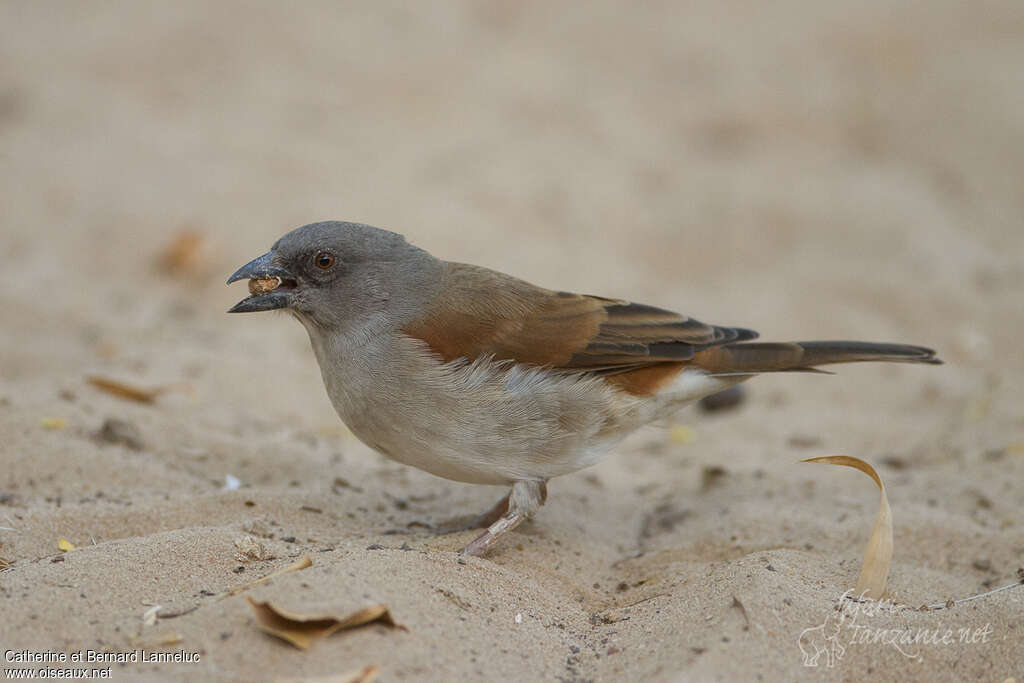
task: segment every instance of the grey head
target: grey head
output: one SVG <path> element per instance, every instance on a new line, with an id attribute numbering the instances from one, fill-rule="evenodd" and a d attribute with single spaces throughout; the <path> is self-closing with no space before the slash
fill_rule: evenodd
<path id="1" fill-rule="evenodd" d="M 396 328 L 416 317 L 439 290 L 445 264 L 407 242 L 401 235 L 367 225 L 337 221 L 327 221 L 305 225 L 282 236 L 268 252 L 243 266 L 228 279 L 228 284 L 243 279 L 271 281 L 268 286 L 250 287 L 251 294 L 227 311 L 231 313 L 287 309 L 310 329 L 380 331 Z"/>

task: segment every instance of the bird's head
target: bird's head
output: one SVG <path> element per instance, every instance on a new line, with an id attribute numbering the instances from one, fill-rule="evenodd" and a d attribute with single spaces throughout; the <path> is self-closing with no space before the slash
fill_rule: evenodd
<path id="1" fill-rule="evenodd" d="M 296 229 L 281 237 L 268 252 L 238 269 L 228 280 L 228 284 L 244 279 L 249 279 L 250 295 L 227 311 L 235 313 L 286 309 L 295 314 L 308 327 L 310 322 L 321 328 L 365 326 L 375 320 L 399 323 L 408 318 L 408 310 L 436 291 L 443 265 L 424 251 L 411 245 L 399 234 L 362 224 L 334 221 L 310 224 Z"/>

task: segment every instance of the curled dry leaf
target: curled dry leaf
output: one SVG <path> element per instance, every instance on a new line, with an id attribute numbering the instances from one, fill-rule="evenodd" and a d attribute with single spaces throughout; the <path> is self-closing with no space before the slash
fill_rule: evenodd
<path id="1" fill-rule="evenodd" d="M 2 557 L 0 557 L 0 570 L 3 570 L 8 568 L 12 566 L 12 563 L 8 560 Z"/>
<path id="2" fill-rule="evenodd" d="M 69 541 L 65 538 L 60 538 L 58 541 L 58 549 L 62 552 L 68 552 L 76 549 L 76 546 Z"/>
<path id="3" fill-rule="evenodd" d="M 392 628 L 406 629 L 395 622 L 386 606 L 381 604 L 364 608 L 346 616 L 341 617 L 330 615 L 302 615 L 284 610 L 267 601 L 258 601 L 247 598 L 256 615 L 259 628 L 265 632 L 285 640 L 300 649 L 307 650 L 315 639 L 328 636 L 340 630 L 349 629 L 373 623 L 379 623 Z"/>
<path id="4" fill-rule="evenodd" d="M 847 456 L 827 456 L 803 460 L 802 462 L 822 463 L 852 467 L 861 471 L 871 477 L 880 490 L 880 501 L 878 514 L 864 554 L 864 559 L 856 587 L 856 594 L 879 601 L 884 591 L 891 564 L 893 549 L 893 536 L 891 511 L 883 483 L 874 468 L 866 462 L 858 458 Z"/>

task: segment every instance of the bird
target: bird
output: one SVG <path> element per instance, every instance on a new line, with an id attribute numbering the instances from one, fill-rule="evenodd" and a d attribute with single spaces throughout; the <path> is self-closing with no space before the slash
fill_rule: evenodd
<path id="1" fill-rule="evenodd" d="M 239 268 L 226 282 L 248 279 L 250 294 L 229 309 L 229 313 L 286 310 L 306 328 L 327 393 L 339 417 L 359 440 L 388 458 L 453 481 L 509 487 L 508 494 L 475 521 L 484 530 L 459 552 L 480 557 L 545 503 L 548 480 L 595 465 L 627 435 L 645 425 L 669 418 L 689 403 L 727 389 L 760 374 L 778 372 L 823 372 L 818 366 L 865 361 L 942 364 L 933 349 L 913 345 L 854 341 L 759 342 L 757 333 L 747 328 L 712 325 L 668 310 L 626 300 L 547 289 L 485 267 L 442 260 L 388 230 L 354 222 L 324 221 L 302 226 L 280 237 L 268 252 Z"/>

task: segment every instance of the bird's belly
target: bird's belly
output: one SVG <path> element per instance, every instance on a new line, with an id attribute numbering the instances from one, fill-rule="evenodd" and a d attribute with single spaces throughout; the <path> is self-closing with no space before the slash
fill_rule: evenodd
<path id="1" fill-rule="evenodd" d="M 360 440 L 389 458 L 448 479 L 477 484 L 507 484 L 523 480 L 545 480 L 593 464 L 630 430 L 616 422 L 621 412 L 621 393 L 607 388 L 601 380 L 552 374 L 533 368 L 483 360 L 397 369 L 386 367 L 375 373 L 373 381 L 343 373 L 325 373 L 325 386 L 340 417 Z"/>
<path id="2" fill-rule="evenodd" d="M 442 444 L 427 445 L 418 440 L 417 446 L 412 446 L 413 439 L 406 432 L 386 433 L 375 426 L 367 430 L 349 425 L 353 432 L 364 443 L 378 452 L 393 460 L 450 480 L 476 484 L 509 485 L 518 479 L 508 467 L 501 467 L 500 461 L 495 461 L 493 451 L 490 457 L 474 457 L 474 451 L 454 450 Z M 366 433 L 365 438 L 360 432 Z"/>
<path id="3" fill-rule="evenodd" d="M 449 414 L 443 417 L 425 410 L 418 401 L 392 403 L 370 411 L 339 410 L 339 415 L 354 434 L 365 444 L 391 459 L 451 480 L 479 484 L 506 485 L 521 480 L 544 480 L 580 469 L 596 461 L 610 449 L 611 439 L 581 432 L 566 432 L 560 429 L 558 415 L 535 415 L 534 419 L 509 425 L 507 417 L 520 411 L 514 401 L 506 404 L 461 406 L 457 416 Z"/>

